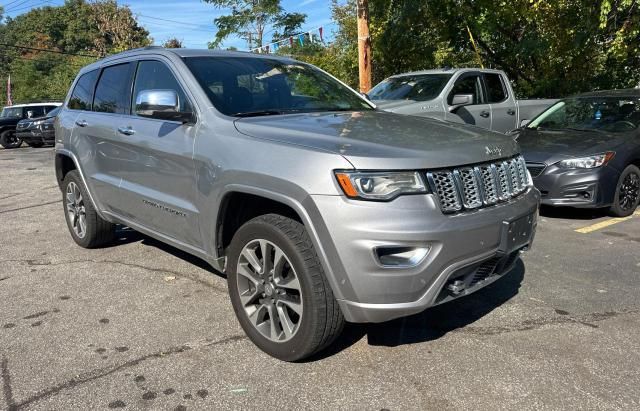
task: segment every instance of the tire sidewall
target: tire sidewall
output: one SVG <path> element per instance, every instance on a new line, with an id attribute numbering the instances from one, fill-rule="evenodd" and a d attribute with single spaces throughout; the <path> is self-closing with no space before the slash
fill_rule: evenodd
<path id="1" fill-rule="evenodd" d="M 314 300 L 315 294 L 312 288 L 312 280 L 309 273 L 309 268 L 302 257 L 302 253 L 290 238 L 276 226 L 258 218 L 250 221 L 241 227 L 234 236 L 229 249 L 228 272 L 228 286 L 233 308 L 242 328 L 256 346 L 270 355 L 285 361 L 294 361 L 308 355 L 308 348 L 313 342 L 315 327 L 319 326 L 314 310 L 318 309 L 318 303 Z M 240 254 L 245 245 L 256 239 L 262 239 L 270 241 L 280 247 L 291 263 L 296 273 L 301 286 L 303 309 L 302 323 L 294 336 L 288 341 L 279 343 L 268 340 L 251 324 L 240 300 L 237 285 L 237 265 Z"/>
<path id="2" fill-rule="evenodd" d="M 17 143 L 9 144 L 7 140 L 10 134 L 14 134 L 15 137 L 15 130 L 8 129 L 10 130 L 5 130 L 1 132 L 0 133 L 0 145 L 1 145 L 6 149 L 12 149 L 20 147 L 22 143 L 22 139 L 18 139 Z"/>
<path id="3" fill-rule="evenodd" d="M 65 219 L 70 235 L 76 243 L 82 247 L 87 248 L 89 247 L 91 240 L 91 234 L 96 229 L 92 225 L 94 220 L 91 216 L 91 213 L 95 212 L 91 206 L 87 191 L 82 183 L 78 173 L 74 169 L 73 171 L 68 172 L 64 179 L 62 187 L 62 202 Z M 75 183 L 78 187 L 82 195 L 85 208 L 85 213 L 86 229 L 85 236 L 81 238 L 77 236 L 74 230 L 67 211 L 66 199 L 67 187 L 71 182 Z"/>
<path id="4" fill-rule="evenodd" d="M 621 174 L 618 180 L 611 209 L 612 214 L 618 217 L 624 217 L 632 215 L 637 207 L 640 200 L 640 196 L 636 202 L 636 207 L 632 207 L 631 209 L 625 211 L 620 207 L 619 198 L 619 193 L 625 177 L 631 173 L 634 173 L 640 177 L 640 169 L 633 164 L 626 167 Z"/>

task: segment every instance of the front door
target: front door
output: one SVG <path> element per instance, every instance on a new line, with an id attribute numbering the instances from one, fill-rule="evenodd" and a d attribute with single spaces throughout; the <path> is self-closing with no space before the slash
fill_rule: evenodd
<path id="1" fill-rule="evenodd" d="M 193 148 L 197 125 L 140 116 L 136 115 L 135 98 L 143 90 L 175 90 L 179 98 L 180 112 L 192 112 L 193 106 L 173 72 L 165 61 L 155 60 L 139 60 L 133 87 L 131 112 L 119 119 L 116 128 L 116 137 L 121 153 L 117 174 L 121 177 L 120 192 L 120 214 L 127 219 L 163 235 L 195 247 L 201 247 L 202 241 L 198 224 L 199 211 L 195 205 L 195 170 L 193 158 Z"/>
<path id="2" fill-rule="evenodd" d="M 453 111 L 446 110 L 445 120 L 455 122 L 473 125 L 487 129 L 491 129 L 491 107 L 486 101 L 483 91 L 482 82 L 480 73 L 464 73 L 457 79 L 447 95 L 447 108 L 451 107 L 453 101 L 453 97 L 457 94 L 468 94 L 473 96 L 472 104 L 461 107 Z"/>

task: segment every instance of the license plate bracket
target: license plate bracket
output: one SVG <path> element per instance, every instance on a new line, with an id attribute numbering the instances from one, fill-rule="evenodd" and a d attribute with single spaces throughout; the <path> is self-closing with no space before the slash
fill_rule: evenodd
<path id="1" fill-rule="evenodd" d="M 505 254 L 509 254 L 528 245 L 531 241 L 535 228 L 536 222 L 536 218 L 535 214 L 530 214 L 511 221 L 503 221 L 499 251 Z"/>

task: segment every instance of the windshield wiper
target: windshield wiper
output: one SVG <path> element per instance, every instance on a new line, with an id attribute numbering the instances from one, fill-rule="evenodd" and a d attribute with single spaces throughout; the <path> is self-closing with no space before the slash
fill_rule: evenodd
<path id="1" fill-rule="evenodd" d="M 249 117 L 259 116 L 278 115 L 285 114 L 288 112 L 284 110 L 275 110 L 271 109 L 273 110 L 263 110 L 244 112 L 240 112 L 232 114 L 232 116 L 241 117 Z"/>

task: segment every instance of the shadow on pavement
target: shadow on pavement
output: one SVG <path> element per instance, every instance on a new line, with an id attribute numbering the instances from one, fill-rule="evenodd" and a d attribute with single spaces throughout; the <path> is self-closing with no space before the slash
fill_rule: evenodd
<path id="1" fill-rule="evenodd" d="M 227 279 L 225 274 L 214 269 L 208 262 L 165 243 L 154 239 L 146 235 L 136 231 L 128 227 L 118 225 L 116 231 L 116 240 L 111 246 L 119 246 L 135 242 L 140 242 L 142 245 L 154 247 L 183 260 L 189 263 L 218 276 Z"/>
<path id="2" fill-rule="evenodd" d="M 391 347 L 437 340 L 448 333 L 471 324 L 483 317 L 515 296 L 518 292 L 524 277 L 525 265 L 519 258 L 514 269 L 496 282 L 468 296 L 429 309 L 419 314 L 379 324 L 347 324 L 342 336 L 328 349 L 309 359 L 309 361 L 316 361 L 333 355 L 351 346 L 366 336 L 369 345 Z"/>

